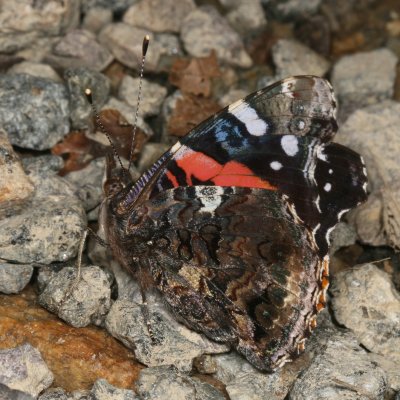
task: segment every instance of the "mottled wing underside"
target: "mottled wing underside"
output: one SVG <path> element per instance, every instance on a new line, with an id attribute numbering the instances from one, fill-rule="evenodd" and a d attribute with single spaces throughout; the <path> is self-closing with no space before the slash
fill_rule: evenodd
<path id="1" fill-rule="evenodd" d="M 233 344 L 249 361 L 262 370 L 271 370 L 282 365 L 303 349 L 305 338 L 315 324 L 316 313 L 324 307 L 328 270 L 329 234 L 344 213 L 366 199 L 366 173 L 361 157 L 346 147 L 330 142 L 337 129 L 335 117 L 336 105 L 330 85 L 323 79 L 310 76 L 288 78 L 231 105 L 198 126 L 160 158 L 158 162 L 137 181 L 106 200 L 108 237 L 116 257 L 135 277 L 144 270 L 162 294 L 174 313 L 190 327 L 204 333 L 212 339 Z"/>

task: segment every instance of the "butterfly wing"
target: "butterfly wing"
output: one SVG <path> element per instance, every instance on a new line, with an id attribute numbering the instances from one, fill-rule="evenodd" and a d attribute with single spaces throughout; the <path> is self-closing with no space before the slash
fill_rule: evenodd
<path id="1" fill-rule="evenodd" d="M 287 79 L 255 93 L 223 110 L 198 126 L 160 158 L 158 162 L 135 183 L 107 200 L 106 230 L 115 256 L 135 276 L 144 271 L 163 294 L 171 309 L 190 327 L 203 332 L 213 339 L 231 343 L 258 368 L 269 370 L 281 365 L 302 349 L 304 338 L 313 325 L 316 312 L 322 308 L 327 285 L 329 234 L 343 213 L 365 199 L 366 176 L 363 163 L 359 155 L 344 147 L 330 142 L 336 131 L 335 102 L 330 84 L 320 78 L 304 76 Z"/>
<path id="2" fill-rule="evenodd" d="M 205 186 L 192 186 L 166 190 L 143 204 L 135 211 L 143 218 L 126 233 L 143 236 L 148 232 L 153 232 L 149 245 L 149 253 L 140 262 L 146 263 L 157 286 L 172 311 L 189 327 L 205 334 L 215 340 L 230 343 L 251 362 L 261 370 L 272 370 L 286 362 L 302 350 L 304 341 L 315 324 L 315 315 L 324 306 L 327 283 L 324 273 L 325 266 L 316 253 L 314 244 L 307 232 L 295 223 L 290 209 L 277 192 L 250 188 L 229 188 Z"/>

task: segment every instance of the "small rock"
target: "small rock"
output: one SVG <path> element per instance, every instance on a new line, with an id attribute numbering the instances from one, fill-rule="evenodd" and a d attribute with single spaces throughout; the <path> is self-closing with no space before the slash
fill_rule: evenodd
<path id="1" fill-rule="evenodd" d="M 73 400 L 72 396 L 68 395 L 66 391 L 64 389 L 60 388 L 51 388 L 47 390 L 40 396 L 39 396 L 38 400 Z"/>
<path id="2" fill-rule="evenodd" d="M 75 327 L 83 327 L 92 323 L 100 325 L 110 308 L 111 300 L 110 278 L 101 268 L 94 266 L 81 268 L 81 275 L 77 282 L 78 269 L 69 267 L 63 269 L 50 280 L 39 297 L 39 303 L 45 308 L 54 313 L 71 325 Z"/>
<path id="3" fill-rule="evenodd" d="M 330 68 L 329 62 L 324 58 L 309 48 L 305 46 L 296 40 L 292 39 L 279 39 L 272 49 L 272 55 L 274 63 L 276 67 L 276 78 L 281 79 L 289 76 L 298 75 L 309 75 L 324 76 Z"/>
<path id="4" fill-rule="evenodd" d="M 114 97 L 111 97 L 108 102 L 104 105 L 102 109 L 115 109 L 119 111 L 128 122 L 129 124 L 134 125 L 135 121 L 135 116 L 136 108 L 129 105 L 122 101 L 121 101 Z M 144 121 L 142 116 L 138 114 L 138 118 L 136 122 L 138 128 L 142 129 L 146 135 L 150 138 L 154 135 L 152 128 Z M 138 113 L 141 114 L 141 111 Z"/>
<path id="5" fill-rule="evenodd" d="M 208 354 L 204 354 L 194 359 L 193 365 L 199 373 L 206 374 L 212 374 L 217 372 L 217 364 L 214 357 Z"/>
<path id="6" fill-rule="evenodd" d="M 39 38 L 32 42 L 28 47 L 18 51 L 16 55 L 24 60 L 31 62 L 39 63 L 43 63 L 48 64 L 44 61 L 46 56 L 51 53 L 53 48 L 58 42 L 60 40 L 59 37 L 45 37 L 43 38 Z"/>
<path id="7" fill-rule="evenodd" d="M 44 175 L 54 175 L 58 173 L 62 169 L 64 165 L 64 159 L 60 156 L 49 154 L 44 154 L 44 155 L 29 157 L 24 157 L 21 161 L 24 169 L 28 175 L 32 174 L 36 176 L 41 174 Z"/>
<path id="8" fill-rule="evenodd" d="M 140 105 L 140 113 L 144 118 L 148 116 L 157 115 L 160 111 L 161 106 L 167 94 L 167 89 L 159 84 L 151 82 L 143 78 L 142 83 L 142 93 L 146 94 L 142 97 Z M 126 102 L 131 106 L 136 107 L 137 103 L 138 94 L 140 78 L 133 78 L 129 75 L 125 75 L 120 86 L 118 95 L 120 99 Z"/>
<path id="9" fill-rule="evenodd" d="M 339 222 L 332 233 L 331 236 L 330 254 L 332 255 L 338 250 L 343 247 L 351 246 L 355 243 L 357 238 L 357 234 L 354 228 L 350 225 L 344 222 Z"/>
<path id="10" fill-rule="evenodd" d="M 125 300 L 117 300 L 112 306 L 105 323 L 107 330 L 126 346 L 134 351 L 137 359 L 144 364 L 148 366 L 173 365 L 181 370 L 190 371 L 192 367 L 192 360 L 204 353 L 219 353 L 227 350 L 227 346 L 213 342 L 180 324 L 170 315 L 166 311 L 161 305 L 154 301 L 152 297 L 148 296 L 147 306 Z M 144 315 L 147 314 L 147 322 L 151 325 L 152 336 L 151 338 Z"/>
<path id="11" fill-rule="evenodd" d="M 396 70 L 397 58 L 392 51 L 383 48 L 367 52 L 362 52 L 342 57 L 334 66 L 332 74 L 332 83 L 341 105 L 340 110 L 340 119 L 344 120 L 352 111 L 365 106 L 380 102 L 393 96 L 394 86 L 396 75 Z"/>
<path id="12" fill-rule="evenodd" d="M 11 389 L 15 389 L 35 397 L 43 390 L 49 387 L 53 381 L 53 375 L 43 360 L 39 351 L 28 343 L 12 349 L 0 350 L 0 383 Z"/>
<path id="13" fill-rule="evenodd" d="M 15 153 L 8 139 L 6 132 L 0 129 L 0 216 L 3 212 L 1 211 L 17 204 L 21 204 L 29 198 L 33 194 L 34 188 L 33 184 L 26 175 L 21 165 L 19 158 Z"/>
<path id="14" fill-rule="evenodd" d="M 1 74 L 0 79 L 0 102 L 2 106 L 0 110 L 0 124 L 8 134 L 12 144 L 25 148 L 37 150 L 45 150 L 51 148 L 69 132 L 69 114 L 68 95 L 65 87 L 61 84 L 53 81 L 24 74 L 12 75 Z"/>
<path id="15" fill-rule="evenodd" d="M 172 399 L 177 400 L 224 400 L 225 396 L 215 388 L 209 384 L 189 376 L 177 371 L 172 367 L 156 367 L 145 369 L 141 371 L 136 387 L 139 395 L 142 399 L 161 400 L 168 400 Z"/>
<path id="16" fill-rule="evenodd" d="M 261 2 L 276 18 L 284 20 L 291 20 L 297 17 L 301 17 L 308 14 L 314 14 L 318 9 L 322 0 L 261 0 Z"/>
<path id="17" fill-rule="evenodd" d="M 146 71 L 156 71 L 162 51 L 161 45 L 154 40 L 154 36 L 144 29 L 134 27 L 125 23 L 112 23 L 103 28 L 99 35 L 99 42 L 111 51 L 116 59 L 124 65 L 137 70 L 141 69 L 142 59 L 142 45 L 144 36 L 149 34 L 151 46 L 146 56 Z"/>
<path id="18" fill-rule="evenodd" d="M 147 143 L 142 150 L 140 159 L 138 165 L 138 170 L 142 173 L 152 166 L 170 147 L 168 144 L 158 143 Z"/>
<path id="19" fill-rule="evenodd" d="M 86 226 L 86 219 L 84 210 L 80 201 L 75 195 L 76 188 L 62 177 L 54 175 L 54 172 L 43 170 L 39 172 L 32 161 L 28 170 L 29 177 L 36 189 L 34 196 L 19 207 L 13 206 L 5 209 L 0 232 L 0 258 L 17 263 L 50 263 L 56 261 L 63 261 L 76 256 L 82 232 Z M 39 165 L 43 162 L 39 159 Z"/>
<path id="20" fill-rule="evenodd" d="M 360 347 L 354 337 L 349 333 L 343 333 L 339 332 L 330 338 L 321 353 L 314 358 L 311 365 L 294 383 L 289 395 L 290 400 L 314 400 L 354 399 L 369 398 L 379 400 L 384 400 L 387 389 L 387 380 L 385 372 L 373 362 L 368 353 Z"/>
<path id="21" fill-rule="evenodd" d="M 28 61 L 23 61 L 22 63 L 16 64 L 10 68 L 7 72 L 9 74 L 28 74 L 34 76 L 52 80 L 56 82 L 62 82 L 61 78 L 55 70 L 49 65 L 41 63 Z"/>
<path id="22" fill-rule="evenodd" d="M 225 107 L 233 103 L 238 100 L 242 99 L 243 98 L 249 93 L 242 89 L 233 88 L 218 100 L 218 103 L 222 106 L 220 107 Z"/>
<path id="23" fill-rule="evenodd" d="M 175 109 L 178 100 L 182 100 L 183 98 L 182 94 L 180 90 L 176 90 L 175 92 L 167 97 L 166 98 L 162 106 L 159 120 L 159 124 L 161 127 L 161 142 L 170 146 L 171 146 L 177 142 L 178 138 L 171 135 L 169 135 L 168 129 L 169 121 Z"/>
<path id="24" fill-rule="evenodd" d="M 113 17 L 112 10 L 108 8 L 98 7 L 93 7 L 88 9 L 86 13 L 82 24 L 83 28 L 87 30 L 97 34 L 103 27 L 112 22 Z"/>
<path id="25" fill-rule="evenodd" d="M 196 6 L 193 0 L 140 0 L 128 9 L 123 18 L 123 22 L 131 25 L 149 30 L 153 32 L 174 32 L 178 33 L 180 31 L 183 19 L 192 11 L 196 8 Z"/>
<path id="26" fill-rule="evenodd" d="M 108 383 L 105 379 L 98 379 L 94 384 L 90 392 L 93 397 L 93 400 L 139 400 L 134 391 L 133 390 L 123 389 L 117 388 Z"/>
<path id="27" fill-rule="evenodd" d="M 0 262 L 0 292 L 7 294 L 13 294 L 18 293 L 23 290 L 25 286 L 29 283 L 33 272 L 33 268 L 32 265 L 26 264 L 12 264 L 8 263 Z"/>
<path id="28" fill-rule="evenodd" d="M 93 33 L 89 31 L 81 29 L 78 29 L 70 32 L 64 37 L 54 46 L 52 54 L 48 54 L 46 57 L 46 61 L 50 64 L 58 68 L 66 69 L 67 68 L 76 68 L 85 67 L 90 68 L 95 71 L 102 71 L 112 62 L 113 57 L 109 50 L 104 47 L 97 42 Z"/>
<path id="29" fill-rule="evenodd" d="M 336 275 L 330 290 L 332 294 L 332 306 L 336 319 L 342 324 L 353 331 L 358 340 L 370 351 L 384 356 L 400 365 L 400 353 L 394 349 L 400 348 L 400 338 L 397 333 L 400 320 L 400 296 L 387 273 L 379 269 L 374 264 L 364 264 L 349 270 L 340 272 Z"/>
<path id="30" fill-rule="evenodd" d="M 0 383 L 0 399 L 5 400 L 36 400 L 32 396 L 28 394 L 18 390 L 14 390 L 7 387 L 7 386 Z"/>
<path id="31" fill-rule="evenodd" d="M 84 0 L 82 6 L 83 12 L 88 12 L 92 8 L 97 8 L 99 7 L 109 9 L 116 13 L 120 13 L 126 11 L 131 5 L 135 4 L 138 0 Z"/>
<path id="32" fill-rule="evenodd" d="M 70 106 L 70 118 L 72 123 L 72 127 L 76 129 L 84 129 L 92 125 L 93 113 L 92 108 L 84 93 L 85 89 L 88 88 L 92 90 L 93 101 L 96 108 L 100 109 L 107 100 L 110 90 L 110 82 L 108 78 L 100 73 L 83 67 L 81 68 L 74 68 L 68 69 L 65 73 L 65 77 L 67 81 L 67 85 L 69 90 Z"/>
<path id="33" fill-rule="evenodd" d="M 400 194 L 400 172 L 398 166 L 398 150 L 400 146 L 400 138 L 398 134 L 398 128 L 400 124 L 400 103 L 392 101 L 387 101 L 355 111 L 341 127 L 338 136 L 338 141 L 363 155 L 366 165 L 371 194 L 367 202 L 352 212 L 349 219 L 357 227 L 357 231 L 363 242 L 373 245 L 388 245 L 393 246 L 400 245 L 400 216 L 398 211 Z"/>
<path id="34" fill-rule="evenodd" d="M 104 176 L 105 166 L 105 157 L 92 160 L 86 167 L 80 170 L 69 172 L 65 177 L 66 180 L 75 185 L 77 189 L 75 192 L 76 195 L 82 202 L 86 211 L 92 210 L 100 204 L 103 197 L 102 186 L 102 181 Z"/>
<path id="35" fill-rule="evenodd" d="M 249 35 L 249 33 L 256 33 L 261 31 L 267 26 L 267 21 L 260 0 L 247 1 L 245 0 L 220 0 L 220 4 L 228 10 L 226 17 L 233 29 L 245 36 Z"/>
<path id="36" fill-rule="evenodd" d="M 15 2 L 5 2 L 2 6 L 0 12 L 0 19 L 2 27 L 0 35 L 0 52 L 11 53 L 19 49 L 26 47 L 36 39 L 41 37 L 61 35 L 70 29 L 78 25 L 80 16 L 80 0 L 68 0 L 61 2 L 54 0 L 50 0 L 45 3 L 35 3 L 30 0 L 23 0 L 17 3 Z"/>
<path id="37" fill-rule="evenodd" d="M 252 66 L 252 60 L 245 50 L 240 36 L 233 30 L 225 19 L 212 7 L 200 7 L 187 15 L 183 22 L 181 30 L 181 38 L 184 44 L 186 51 L 191 55 L 197 57 L 202 57 L 209 56 L 213 48 L 216 51 L 217 57 L 220 61 L 235 66 L 243 68 L 248 68 Z"/>
<path id="38" fill-rule="evenodd" d="M 400 391 L 400 370 L 397 363 L 392 360 L 388 358 L 375 353 L 370 353 L 370 357 L 372 361 L 376 363 L 378 366 L 384 370 L 387 376 L 388 384 L 392 390 L 396 391 Z"/>

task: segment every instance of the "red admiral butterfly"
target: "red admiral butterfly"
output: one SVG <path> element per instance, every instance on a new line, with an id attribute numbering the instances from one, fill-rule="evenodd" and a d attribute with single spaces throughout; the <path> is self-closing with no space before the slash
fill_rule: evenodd
<path id="1" fill-rule="evenodd" d="M 299 76 L 282 80 L 231 105 L 199 125 L 161 157 L 136 183 L 132 181 L 125 170 L 116 167 L 113 156 L 108 159 L 105 193 L 100 220 L 116 259 L 141 283 L 143 291 L 150 286 L 158 289 L 174 314 L 189 327 L 217 341 L 231 344 L 255 366 L 262 370 L 271 371 L 289 361 L 304 349 L 305 339 L 316 325 L 316 314 L 325 307 L 328 282 L 328 265 L 329 235 L 344 213 L 366 200 L 367 177 L 363 161 L 357 153 L 331 141 L 337 130 L 335 115 L 336 104 L 331 86 L 326 80 L 312 76 Z"/>

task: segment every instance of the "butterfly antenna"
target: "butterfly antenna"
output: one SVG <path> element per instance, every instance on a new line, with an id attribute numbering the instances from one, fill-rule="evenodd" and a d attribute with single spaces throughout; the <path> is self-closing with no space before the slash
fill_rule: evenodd
<path id="1" fill-rule="evenodd" d="M 84 93 L 92 109 L 92 112 L 95 118 L 96 124 L 100 129 L 102 133 L 106 136 L 109 141 L 112 148 L 113 152 L 119 163 L 123 171 L 126 172 L 130 169 L 125 169 L 120 158 L 115 146 L 112 140 L 110 135 L 101 121 L 101 119 L 99 113 L 98 113 L 93 101 L 92 91 L 88 88 L 86 88 Z"/>
<path id="2" fill-rule="evenodd" d="M 127 170 L 129 171 L 132 164 L 133 154 L 135 146 L 135 139 L 137 127 L 137 123 L 139 111 L 139 108 L 141 100 L 142 85 L 144 69 L 145 61 L 150 39 L 149 35 L 146 35 L 143 40 L 142 49 L 142 58 L 140 72 L 140 76 L 138 94 L 136 108 L 132 133 L 132 138 L 131 145 L 130 149 L 129 162 Z"/>

